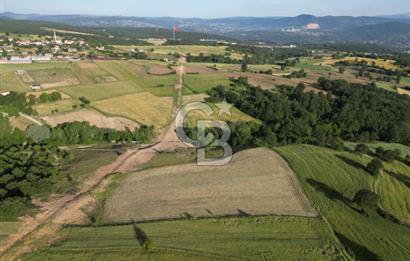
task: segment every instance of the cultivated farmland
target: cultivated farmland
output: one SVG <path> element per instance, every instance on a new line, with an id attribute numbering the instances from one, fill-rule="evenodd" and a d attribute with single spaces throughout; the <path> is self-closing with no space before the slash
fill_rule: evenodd
<path id="1" fill-rule="evenodd" d="M 104 83 L 98 84 L 77 86 L 62 88 L 59 90 L 69 95 L 75 99 L 77 99 L 80 97 L 84 97 L 91 101 L 96 101 L 114 97 L 122 95 L 127 94 L 135 93 L 143 91 L 144 89 L 133 82 L 129 81 L 120 81 L 122 82 Z"/>
<path id="2" fill-rule="evenodd" d="M 266 149 L 254 149 L 236 154 L 233 160 L 229 165 L 220 167 L 200 167 L 193 164 L 154 169 L 135 173 L 126 178 L 109 199 L 106 209 L 106 217 L 108 221 L 119 222 L 180 218 L 186 215 L 197 217 L 206 217 L 232 215 L 266 215 L 271 214 L 305 216 L 314 216 L 315 212 L 299 186 L 294 174 L 285 161 L 275 153 Z"/>
<path id="3" fill-rule="evenodd" d="M 64 68 L 60 69 L 59 67 L 54 69 L 42 70 L 31 70 L 27 73 L 33 81 L 24 81 L 25 83 L 32 84 L 34 83 L 41 84 L 42 88 L 46 89 L 51 88 L 80 84 L 80 82 L 74 74 L 71 69 Z"/>
<path id="4" fill-rule="evenodd" d="M 398 162 L 385 165 L 386 170 L 383 175 L 375 177 L 364 171 L 364 163 L 371 161 L 370 157 L 362 157 L 350 153 L 333 151 L 328 149 L 305 145 L 280 147 L 276 149 L 287 160 L 298 176 L 306 192 L 313 204 L 328 221 L 334 229 L 336 235 L 349 251 L 360 260 L 391 260 L 391 253 L 396 253 L 394 260 L 408 260 L 410 256 L 410 251 L 408 247 L 410 243 L 410 228 L 404 225 L 400 225 L 382 217 L 376 211 L 363 215 L 353 207 L 352 199 L 359 190 L 364 189 L 375 191 L 381 196 L 381 206 L 401 219 L 408 223 L 410 190 L 405 184 L 405 179 L 396 179 L 400 177 L 410 177 L 410 168 Z"/>
<path id="5" fill-rule="evenodd" d="M 147 92 L 143 92 L 141 93 L 131 94 L 98 101 L 92 103 L 92 106 L 101 111 L 113 115 L 121 116 L 149 126 L 152 125 L 156 127 L 156 130 L 160 130 L 166 126 L 171 121 L 171 116 L 172 102 L 155 96 Z"/>
<path id="6" fill-rule="evenodd" d="M 225 218 L 198 220 L 171 221 L 119 226 L 75 228 L 65 228 L 60 235 L 63 240 L 46 250 L 33 253 L 23 257 L 23 260 L 104 260 L 140 260 L 144 261 L 159 260 L 192 261 L 211 261 L 244 260 L 256 261 L 267 260 L 346 260 L 340 251 L 328 227 L 324 221 L 318 218 L 292 217 L 245 217 L 241 218 Z M 136 238 L 138 231 L 142 231 L 155 247 L 148 251 L 142 249 Z"/>
<path id="7" fill-rule="evenodd" d="M 184 94 L 197 94 L 204 93 L 208 90 L 219 85 L 229 86 L 230 83 L 229 78 L 226 74 L 201 74 L 197 75 L 193 74 L 184 75 L 184 88 L 183 90 Z"/>

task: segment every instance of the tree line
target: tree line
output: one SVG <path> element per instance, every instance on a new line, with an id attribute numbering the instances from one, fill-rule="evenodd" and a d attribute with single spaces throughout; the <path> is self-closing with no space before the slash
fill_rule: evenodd
<path id="1" fill-rule="evenodd" d="M 330 146 L 335 148 L 343 146 L 343 140 L 358 142 L 380 141 L 400 143 L 410 145 L 410 98 L 379 89 L 372 84 L 367 85 L 355 84 L 350 84 L 342 80 L 331 80 L 320 78 L 316 86 L 327 93 L 305 92 L 304 84 L 300 84 L 296 87 L 282 86 L 275 92 L 255 87 L 241 80 L 242 85 L 235 84 L 234 87 L 228 88 L 221 86 L 216 87 L 208 92 L 210 102 L 221 101 L 225 98 L 239 109 L 257 119 L 262 120 L 262 127 L 252 135 L 258 139 L 273 145 L 279 145 L 299 143 L 306 143 L 316 145 Z"/>

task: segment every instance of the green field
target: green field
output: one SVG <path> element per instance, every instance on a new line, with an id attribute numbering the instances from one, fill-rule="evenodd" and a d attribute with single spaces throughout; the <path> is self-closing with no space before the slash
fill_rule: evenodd
<path id="1" fill-rule="evenodd" d="M 184 75 L 184 89 L 183 91 L 184 95 L 204 93 L 208 90 L 219 85 L 229 86 L 230 82 L 229 77 L 223 74 L 201 74 L 197 75 L 194 74 L 190 75 Z"/>
<path id="2" fill-rule="evenodd" d="M 28 73 L 32 78 L 34 81 L 34 83 L 43 83 L 41 84 L 50 83 L 61 82 L 74 79 L 74 81 L 78 81 L 78 80 L 71 69 L 67 68 L 59 68 L 55 67 L 57 68 L 43 70 L 45 69 L 30 70 Z"/>
<path id="3" fill-rule="evenodd" d="M 118 80 L 115 76 L 108 71 L 100 67 L 95 63 L 90 61 L 85 62 L 73 63 L 72 69 L 75 74 L 80 81 L 84 84 L 95 84 L 109 82 L 113 82 Z"/>
<path id="4" fill-rule="evenodd" d="M 355 211 L 350 205 L 353 197 L 359 190 L 364 189 L 376 191 L 381 197 L 381 207 L 405 221 L 408 221 L 409 209 L 410 189 L 402 182 L 392 177 L 390 173 L 395 173 L 404 177 L 410 177 L 410 168 L 400 163 L 385 164 L 389 171 L 378 177 L 373 177 L 363 170 L 363 163 L 370 161 L 370 157 L 364 157 L 344 152 L 338 152 L 328 149 L 304 145 L 275 148 L 287 160 L 298 176 L 308 196 L 319 211 L 329 222 L 340 240 L 350 252 L 355 254 L 359 260 L 391 260 L 393 255 L 395 260 L 410 260 L 410 251 L 408 247 L 410 243 L 410 227 L 396 224 L 383 218 L 376 213 L 370 212 L 368 217 Z"/>
<path id="5" fill-rule="evenodd" d="M 402 156 L 410 155 L 410 147 L 405 145 L 392 143 L 379 142 L 375 142 L 373 143 L 366 143 L 366 144 L 373 152 L 379 147 L 381 147 L 385 149 L 386 150 L 396 150 L 396 149 L 400 151 Z M 356 149 L 357 143 L 349 142 L 345 142 L 345 146 L 352 150 Z"/>
<path id="6" fill-rule="evenodd" d="M 36 104 L 33 108 L 37 111 L 39 116 L 48 116 L 53 114 L 53 112 L 58 113 L 62 113 L 69 112 L 75 110 L 73 106 L 78 106 L 80 102 L 72 99 L 67 99 L 63 100 L 49 103 L 44 103 Z"/>
<path id="7" fill-rule="evenodd" d="M 155 95 L 160 96 L 175 96 L 175 90 L 176 75 L 150 75 L 142 76 L 132 71 L 128 62 L 120 61 L 102 61 L 97 64 L 106 70 L 108 70 L 119 79 L 125 81 L 134 83 L 137 86 Z"/>
<path id="8" fill-rule="evenodd" d="M 248 218 L 230 218 L 160 222 L 132 225 L 107 227 L 71 228 L 64 229 L 62 233 L 66 239 L 47 250 L 27 255 L 23 260 L 174 260 L 253 260 L 319 260 L 333 260 L 341 256 L 327 227 L 323 221 L 317 218 L 267 217 L 250 217 Z M 154 247 L 149 250 L 142 250 L 138 242 L 137 230 L 142 230 L 152 242 Z"/>
<path id="9" fill-rule="evenodd" d="M 117 157 L 116 151 L 120 152 L 123 148 L 115 148 L 108 146 L 96 146 L 91 148 L 83 149 L 74 149 L 70 150 L 70 162 L 60 167 L 60 173 L 59 177 L 56 181 L 54 188 L 54 193 L 61 193 L 74 190 L 100 167 L 109 164 L 114 161 Z M 68 180 L 68 176 L 69 178 L 71 181 Z"/>
<path id="10" fill-rule="evenodd" d="M 0 64 L 0 90 L 14 91 L 23 92 L 28 92 L 32 90 L 26 86 L 28 85 L 22 81 L 15 73 L 18 70 L 24 70 L 30 73 L 30 71 L 53 70 L 57 68 L 62 69 L 70 69 L 72 65 L 68 63 L 64 62 L 53 62 L 49 63 L 38 63 L 28 64 L 12 65 L 8 65 Z"/>
<path id="11" fill-rule="evenodd" d="M 320 65 L 320 63 L 324 60 L 318 59 L 306 58 L 302 58 L 301 60 L 300 58 L 300 63 L 297 64 L 296 67 L 302 69 L 306 69 L 322 71 L 332 71 L 332 69 L 330 66 Z"/>
<path id="12" fill-rule="evenodd" d="M 59 90 L 69 95 L 75 99 L 77 99 L 82 96 L 85 97 L 91 101 L 96 101 L 110 98 L 127 94 L 135 93 L 144 91 L 144 89 L 131 81 L 120 81 L 122 82 L 105 83 L 89 85 L 85 85 L 69 87 L 59 88 Z"/>

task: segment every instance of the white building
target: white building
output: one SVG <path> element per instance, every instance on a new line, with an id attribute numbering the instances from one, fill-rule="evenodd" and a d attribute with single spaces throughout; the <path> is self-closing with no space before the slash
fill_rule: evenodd
<path id="1" fill-rule="evenodd" d="M 28 64 L 32 63 L 32 61 L 31 57 L 24 57 L 12 56 L 8 62 L 7 60 L 7 63 L 12 64 Z"/>
<path id="2" fill-rule="evenodd" d="M 51 61 L 53 56 L 52 54 L 44 54 L 46 55 L 42 55 L 32 56 L 32 61 Z"/>
<path id="3" fill-rule="evenodd" d="M 35 84 L 37 85 L 31 85 L 30 88 L 35 91 L 43 89 L 40 87 L 42 86 Z"/>

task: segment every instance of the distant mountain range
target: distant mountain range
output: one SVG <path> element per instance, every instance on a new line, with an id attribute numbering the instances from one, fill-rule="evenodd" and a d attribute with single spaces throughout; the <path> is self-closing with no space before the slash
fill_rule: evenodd
<path id="1" fill-rule="evenodd" d="M 218 34 L 247 41 L 265 41 L 282 43 L 301 42 L 338 42 L 342 41 L 382 43 L 391 45 L 410 46 L 410 14 L 391 15 L 371 17 L 367 16 L 358 17 L 344 16 L 327 16 L 319 17 L 305 14 L 294 17 L 237 17 L 213 19 L 187 18 L 161 17 L 134 17 L 112 16 L 66 15 L 47 15 L 3 13 L 0 18 L 5 19 L 43 21 L 62 23 L 74 26 L 99 27 L 122 27 L 172 28 L 175 24 L 182 31 Z"/>

